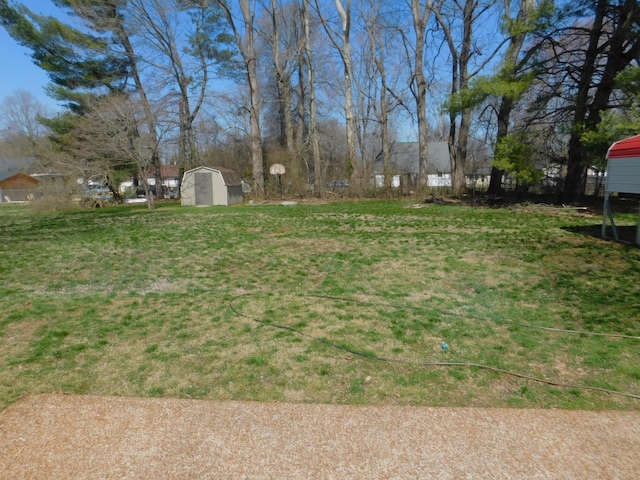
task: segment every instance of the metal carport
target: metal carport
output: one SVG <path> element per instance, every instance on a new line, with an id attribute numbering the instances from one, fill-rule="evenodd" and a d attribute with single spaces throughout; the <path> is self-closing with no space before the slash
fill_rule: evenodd
<path id="1" fill-rule="evenodd" d="M 611 208 L 610 199 L 611 194 L 616 193 L 623 193 L 640 194 L 640 135 L 628 138 L 615 143 L 609 148 L 607 155 L 606 185 L 605 190 L 603 214 L 603 220 L 601 232 L 602 238 L 606 238 L 607 218 L 610 220 L 613 235 L 615 240 L 619 240 L 618 230 L 615 224 L 613 213 Z M 639 218 L 636 235 L 636 244 L 640 245 L 640 216 Z"/>

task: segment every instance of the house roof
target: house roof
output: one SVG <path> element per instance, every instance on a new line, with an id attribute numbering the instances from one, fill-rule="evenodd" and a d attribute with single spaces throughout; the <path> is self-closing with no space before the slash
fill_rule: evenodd
<path id="1" fill-rule="evenodd" d="M 28 188 L 35 187 L 39 182 L 38 180 L 30 176 L 20 172 L 0 180 L 0 187 L 5 188 L 19 188 Z"/>
<path id="2" fill-rule="evenodd" d="M 391 165 L 393 170 L 398 174 L 419 173 L 418 142 L 395 142 L 391 148 Z M 447 142 L 428 142 L 427 153 L 427 174 L 450 173 L 451 169 L 449 150 Z M 382 160 L 380 159 L 376 161 L 374 169 L 376 173 L 382 173 L 383 169 Z"/>
<path id="3" fill-rule="evenodd" d="M 211 167 L 201 166 L 187 171 L 183 174 L 186 175 L 191 172 L 206 170 L 220 173 L 226 186 L 238 186 L 242 185 L 241 177 L 236 171 L 220 167 Z"/>
<path id="4" fill-rule="evenodd" d="M 181 175 L 181 168 L 179 165 L 175 165 L 171 164 L 173 165 L 162 165 L 161 168 L 161 174 L 162 178 L 172 178 L 170 177 L 179 178 Z"/>
<path id="5" fill-rule="evenodd" d="M 624 139 L 613 144 L 609 149 L 607 155 L 607 159 L 615 158 L 619 158 L 640 157 L 640 135 Z"/>

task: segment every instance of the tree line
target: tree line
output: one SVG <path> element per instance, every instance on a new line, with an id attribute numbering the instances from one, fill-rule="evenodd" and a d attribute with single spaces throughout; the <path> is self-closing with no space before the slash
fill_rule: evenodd
<path id="1" fill-rule="evenodd" d="M 289 191 L 304 194 L 312 184 L 315 195 L 323 196 L 330 180 L 345 179 L 357 194 L 370 185 L 374 168 L 384 173 L 385 187 L 389 188 L 393 170 L 391 155 L 394 142 L 412 137 L 418 144 L 418 186 L 427 185 L 428 141 L 447 141 L 450 150 L 453 194 L 463 195 L 472 159 L 482 154 L 493 158 L 489 193 L 499 193 L 506 173 L 523 188 L 538 181 L 543 173 L 554 168 L 561 182 L 558 189 L 567 203 L 577 201 L 585 192 L 588 168 L 602 169 L 606 150 L 611 142 L 638 132 L 640 124 L 640 4 L 635 0 L 115 0 L 52 0 L 61 12 L 56 17 L 39 15 L 19 3 L 0 0 L 0 22 L 16 41 L 30 49 L 33 62 L 50 76 L 47 93 L 64 106 L 56 115 L 44 115 L 35 107 L 29 120 L 8 114 L 29 104 L 23 92 L 5 100 L 3 142 L 16 142 L 57 167 L 101 174 L 114 190 L 118 179 L 135 172 L 149 194 L 146 177 L 156 176 L 156 196 L 161 196 L 161 164 L 174 162 L 187 168 L 208 163 L 234 168 L 251 181 L 254 195 L 263 196 L 268 183 L 268 165 L 284 163 Z M 47 144 L 42 147 L 42 127 L 46 127 Z"/>

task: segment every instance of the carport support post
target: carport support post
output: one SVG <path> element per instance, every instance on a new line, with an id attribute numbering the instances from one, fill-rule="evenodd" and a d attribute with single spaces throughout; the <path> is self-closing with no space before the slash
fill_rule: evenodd
<path id="1" fill-rule="evenodd" d="M 640 246 L 640 207 L 639 209 L 639 213 L 637 229 L 636 236 L 636 245 Z"/>
<path id="2" fill-rule="evenodd" d="M 619 241 L 619 238 L 617 228 L 615 224 L 613 215 L 610 204 L 610 192 L 605 192 L 604 203 L 603 220 L 601 232 L 601 237 L 606 239 L 606 233 L 607 215 L 610 221 L 615 241 Z"/>

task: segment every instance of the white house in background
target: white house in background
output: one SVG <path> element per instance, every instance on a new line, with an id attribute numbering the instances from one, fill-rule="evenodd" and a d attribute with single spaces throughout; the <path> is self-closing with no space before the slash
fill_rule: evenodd
<path id="1" fill-rule="evenodd" d="M 161 165 L 161 172 L 163 191 L 166 198 L 176 198 L 178 197 L 183 170 L 179 165 Z M 133 179 L 120 183 L 119 188 L 120 193 L 123 194 L 129 189 L 136 189 L 138 188 Z M 147 174 L 147 184 L 155 191 L 156 178 L 151 174 Z"/>
<path id="2" fill-rule="evenodd" d="M 395 142 L 391 148 L 391 166 L 392 176 L 391 183 L 392 187 L 406 186 L 408 188 L 413 189 L 417 187 L 419 171 L 419 161 L 418 154 L 419 144 L 415 142 Z M 447 142 L 440 142 L 428 142 L 427 151 L 427 179 L 429 187 L 452 187 L 451 159 Z M 465 171 L 467 187 L 473 190 L 486 188 L 489 184 L 491 173 L 491 162 L 485 149 L 469 148 Z M 382 158 L 378 158 L 374 164 L 375 186 L 380 187 L 384 185 L 383 164 Z"/>
<path id="3" fill-rule="evenodd" d="M 183 173 L 183 169 L 178 165 L 161 165 L 161 172 L 162 184 L 165 189 L 170 190 L 179 190 L 181 179 Z M 151 176 L 148 179 L 148 184 L 151 186 L 155 186 L 155 177 Z"/>
<path id="4" fill-rule="evenodd" d="M 391 185 L 398 188 L 403 184 L 410 188 L 416 188 L 418 181 L 419 166 L 418 147 L 418 142 L 395 142 L 391 148 L 391 170 L 392 174 Z M 429 187 L 451 187 L 451 165 L 448 142 L 428 142 L 427 178 Z M 384 167 L 382 158 L 378 158 L 374 164 L 375 185 L 379 187 L 384 185 Z"/>
<path id="5" fill-rule="evenodd" d="M 240 203 L 244 200 L 242 183 L 240 175 L 235 171 L 223 168 L 215 167 L 206 167 L 202 166 L 186 171 L 183 176 L 181 186 L 181 202 L 183 206 L 196 206 L 229 205 Z"/>

